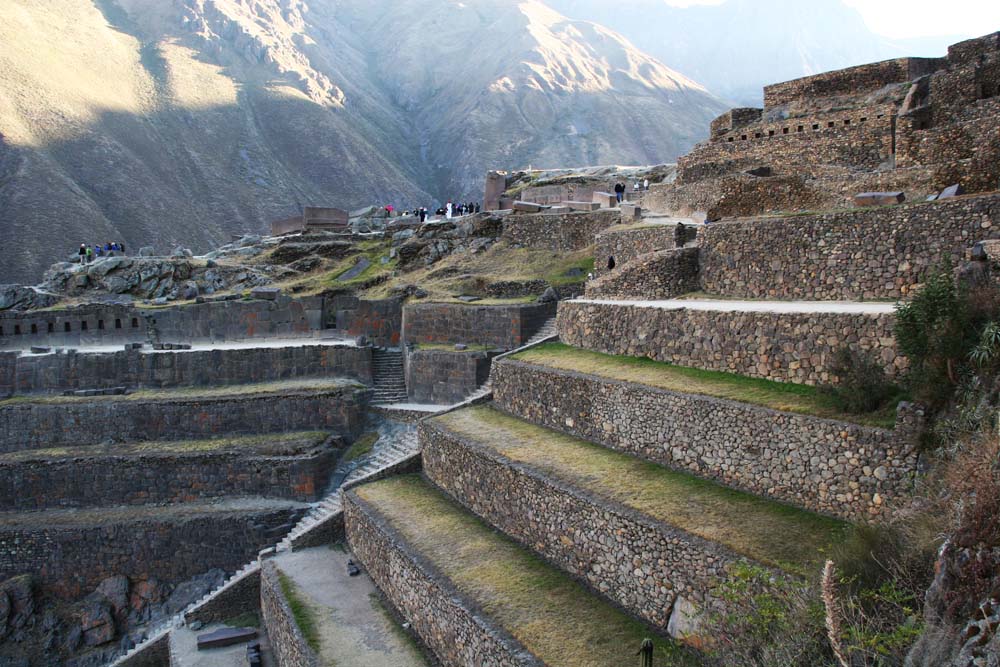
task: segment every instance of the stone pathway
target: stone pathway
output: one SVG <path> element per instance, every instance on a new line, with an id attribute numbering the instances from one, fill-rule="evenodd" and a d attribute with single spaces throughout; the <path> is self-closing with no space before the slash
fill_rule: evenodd
<path id="1" fill-rule="evenodd" d="M 239 644 L 227 647 L 198 651 L 197 646 L 197 636 L 225 627 L 222 623 L 218 623 L 205 626 L 197 632 L 183 626 L 171 631 L 170 642 L 171 667 L 246 667 L 247 663 L 246 653 L 248 644 Z M 256 640 L 261 642 L 261 654 L 263 667 L 277 667 L 262 631 L 261 636 Z"/>
<path id="2" fill-rule="evenodd" d="M 273 561 L 296 584 L 299 593 L 315 613 L 320 641 L 320 660 L 322 664 L 356 667 L 426 667 L 430 664 L 381 603 L 374 585 L 366 573 L 351 578 L 347 573 L 347 563 L 351 556 L 338 544 L 279 554 Z"/>
<path id="3" fill-rule="evenodd" d="M 754 301 L 750 300 L 678 299 L 656 301 L 634 300 L 576 299 L 572 303 L 579 303 L 601 305 L 616 305 L 669 310 L 678 310 L 685 309 L 699 311 L 738 312 L 766 312 L 780 314 L 809 313 L 831 313 L 876 315 L 894 313 L 896 303 L 874 302 L 823 301 Z"/>
<path id="4" fill-rule="evenodd" d="M 354 338 L 324 337 L 296 337 L 292 338 L 257 339 L 250 341 L 212 342 L 202 342 L 192 343 L 191 350 L 154 350 L 147 346 L 140 351 L 146 354 L 180 354 L 185 352 L 221 350 L 255 349 L 264 348 L 271 349 L 322 345 L 327 346 L 337 346 L 356 347 Z M 94 354 L 119 352 L 123 350 L 124 343 L 100 345 L 73 345 L 63 344 L 43 345 L 54 349 L 74 349 L 81 354 Z M 14 347 L 10 351 L 17 351 Z"/>

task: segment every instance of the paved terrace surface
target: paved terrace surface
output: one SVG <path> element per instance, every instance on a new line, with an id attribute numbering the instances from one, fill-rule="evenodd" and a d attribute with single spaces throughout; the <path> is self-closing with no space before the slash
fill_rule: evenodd
<path id="1" fill-rule="evenodd" d="M 257 349 L 270 349 L 313 346 L 350 347 L 356 347 L 355 339 L 339 338 L 322 338 L 302 337 L 300 338 L 263 338 L 246 341 L 218 342 L 192 342 L 190 350 L 154 350 L 150 347 L 146 347 L 139 351 L 145 354 L 178 354 L 186 352 L 221 350 Z M 56 349 L 73 349 L 80 353 L 111 353 L 123 351 L 124 343 L 99 345 L 79 345 L 65 344 L 41 345 L 45 347 L 51 347 L 53 351 L 47 354 L 54 354 Z M 180 341 L 165 341 L 169 342 L 182 342 Z M 18 348 L 11 348 L 12 351 Z"/>
<path id="2" fill-rule="evenodd" d="M 171 667 L 246 667 L 247 663 L 246 653 L 248 643 L 242 643 L 227 647 L 201 650 L 197 649 L 197 636 L 230 626 L 219 623 L 207 625 L 196 632 L 185 626 L 175 628 L 170 634 L 170 649 Z M 278 667 L 272 655 L 264 629 L 260 629 L 260 633 L 256 641 L 260 641 L 263 667 Z"/>
<path id="3" fill-rule="evenodd" d="M 821 301 L 771 301 L 696 299 L 677 299 L 654 301 L 638 300 L 576 299 L 570 303 L 626 306 L 672 310 L 686 310 L 725 312 L 754 312 L 784 314 L 803 313 L 830 313 L 880 315 L 894 313 L 896 303 L 874 302 Z"/>
<path id="4" fill-rule="evenodd" d="M 428 667 L 429 663 L 386 610 L 379 598 L 377 590 L 366 573 L 351 578 L 347 572 L 347 563 L 351 556 L 338 545 L 282 553 L 273 560 L 280 570 L 291 579 L 300 597 L 313 610 L 317 623 L 321 664 L 357 667 Z"/>

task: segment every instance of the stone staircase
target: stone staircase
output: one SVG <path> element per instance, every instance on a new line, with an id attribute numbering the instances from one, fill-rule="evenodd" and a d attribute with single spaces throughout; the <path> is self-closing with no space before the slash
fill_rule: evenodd
<path id="1" fill-rule="evenodd" d="M 268 555 L 272 548 L 275 552 L 291 550 L 295 542 L 341 511 L 341 489 L 346 485 L 353 484 L 377 475 L 388 468 L 401 462 L 420 451 L 416 430 L 412 426 L 392 429 L 384 429 L 389 437 L 382 447 L 377 443 L 371 454 L 355 461 L 338 466 L 332 478 L 327 495 L 313 506 L 275 547 L 261 551 L 261 556 Z M 186 616 L 247 578 L 259 574 L 261 557 L 257 557 L 245 565 L 226 580 L 223 584 L 183 610 L 162 621 L 147 631 L 145 638 L 128 651 L 109 664 L 113 667 L 127 664 L 130 659 L 148 649 L 159 641 L 166 641 L 171 630 L 184 626 Z"/>
<path id="2" fill-rule="evenodd" d="M 376 405 L 382 405 L 405 402 L 407 398 L 407 392 L 404 367 L 403 354 L 401 350 L 375 348 L 373 352 L 374 393 L 372 403 Z"/>

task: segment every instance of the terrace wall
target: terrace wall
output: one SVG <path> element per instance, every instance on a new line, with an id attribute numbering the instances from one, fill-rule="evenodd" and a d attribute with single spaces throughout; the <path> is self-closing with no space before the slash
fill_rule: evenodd
<path id="1" fill-rule="evenodd" d="M 561 214 L 545 214 L 509 215 L 503 218 L 503 230 L 501 238 L 511 246 L 550 250 L 554 252 L 566 252 L 584 249 L 592 245 L 597 233 L 621 222 L 621 212 L 617 209 L 605 209 L 600 211 Z"/>
<path id="2" fill-rule="evenodd" d="M 427 344 L 436 343 L 478 345 L 508 349 L 514 349 L 526 343 L 556 312 L 556 303 L 544 304 L 490 305 L 483 306 L 459 304 L 423 304 L 407 305 L 404 310 L 404 339 L 406 343 Z"/>

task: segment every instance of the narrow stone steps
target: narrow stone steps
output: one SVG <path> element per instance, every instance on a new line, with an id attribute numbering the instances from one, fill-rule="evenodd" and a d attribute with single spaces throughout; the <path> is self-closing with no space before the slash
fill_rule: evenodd
<path id="1" fill-rule="evenodd" d="M 443 665 L 497 664 L 562 667 L 604 667 L 631 664 L 644 638 L 652 638 L 663 649 L 672 649 L 674 644 L 651 627 L 638 622 L 504 536 L 494 532 L 415 474 L 373 482 L 348 491 L 345 500 L 345 520 L 350 547 L 374 582 Z"/>

